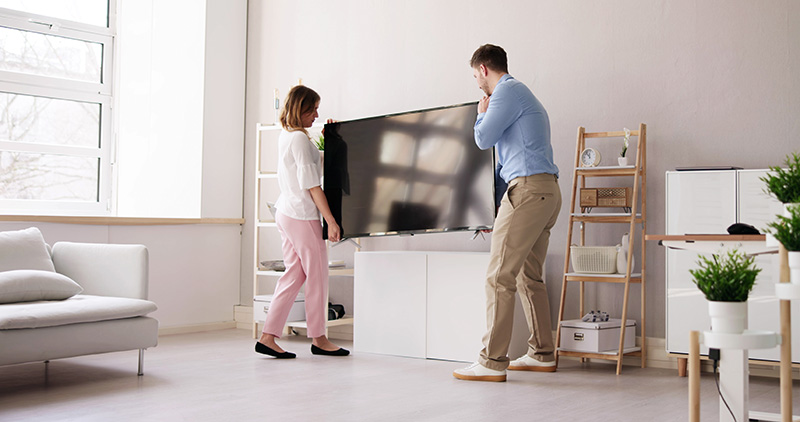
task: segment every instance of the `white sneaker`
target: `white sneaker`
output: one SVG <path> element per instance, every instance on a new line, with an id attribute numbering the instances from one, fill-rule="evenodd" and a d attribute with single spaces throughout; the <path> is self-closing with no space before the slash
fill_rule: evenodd
<path id="1" fill-rule="evenodd" d="M 557 368 L 555 361 L 549 362 L 541 362 L 531 357 L 526 354 L 510 363 L 507 370 L 537 371 L 538 372 L 555 372 Z"/>
<path id="2" fill-rule="evenodd" d="M 478 361 L 465 368 L 458 369 L 453 372 L 454 377 L 462 380 L 483 381 L 506 382 L 506 371 L 493 370 L 482 365 Z"/>

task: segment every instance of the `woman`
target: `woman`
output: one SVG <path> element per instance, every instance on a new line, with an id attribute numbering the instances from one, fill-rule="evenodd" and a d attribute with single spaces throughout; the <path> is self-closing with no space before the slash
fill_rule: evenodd
<path id="1" fill-rule="evenodd" d="M 282 359 L 296 358 L 296 354 L 283 350 L 275 341 L 282 332 L 292 306 L 301 288 L 305 282 L 305 301 L 307 321 L 307 336 L 312 339 L 311 353 L 319 355 L 346 356 L 350 352 L 331 343 L 325 335 L 327 314 L 328 268 L 327 248 L 322 237 L 320 213 L 328 224 L 328 239 L 334 242 L 339 241 L 340 229 L 332 215 L 325 196 L 320 186 L 322 168 L 319 152 L 310 139 L 306 128 L 311 127 L 318 115 L 320 96 L 310 88 L 299 85 L 290 90 L 280 117 L 282 129 L 278 143 L 278 181 L 281 193 L 277 202 L 276 223 L 281 236 L 283 254 L 286 270 L 278 281 L 270 308 L 267 314 L 262 335 L 255 347 L 256 352 Z"/>

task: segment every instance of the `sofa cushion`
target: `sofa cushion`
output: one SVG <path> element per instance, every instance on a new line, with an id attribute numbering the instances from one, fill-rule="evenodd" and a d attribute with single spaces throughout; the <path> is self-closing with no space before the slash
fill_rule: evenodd
<path id="1" fill-rule="evenodd" d="M 0 329 L 22 329 L 47 327 L 90 322 L 137 317 L 145 315 L 158 309 L 156 304 L 150 301 L 138 299 L 84 295 L 77 295 L 62 301 L 44 301 L 4 304 L 0 305 Z"/>
<path id="2" fill-rule="evenodd" d="M 19 270 L 38 270 L 54 272 L 55 268 L 43 237 L 38 228 L 32 227 L 24 230 L 0 232 L 0 271 Z"/>
<path id="3" fill-rule="evenodd" d="M 0 272 L 0 304 L 7 303 L 24 302 L 44 300 L 61 300 L 66 299 L 82 292 L 83 288 L 68 277 L 55 272 L 34 270 L 14 270 Z"/>

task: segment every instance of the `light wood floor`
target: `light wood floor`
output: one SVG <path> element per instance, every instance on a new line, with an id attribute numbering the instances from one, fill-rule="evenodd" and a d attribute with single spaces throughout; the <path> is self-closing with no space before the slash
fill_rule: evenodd
<path id="1" fill-rule="evenodd" d="M 124 352 L 53 361 L 46 367 L 43 363 L 0 367 L 0 421 L 249 421 L 585 421 L 679 421 L 687 419 L 687 379 L 677 377 L 675 371 L 626 366 L 619 377 L 610 364 L 593 362 L 582 364 L 574 360 L 563 360 L 557 373 L 509 373 L 507 383 L 464 382 L 453 378 L 451 372 L 465 363 L 404 358 L 360 353 L 344 358 L 311 356 L 309 339 L 294 336 L 281 341 L 285 349 L 298 353 L 297 360 L 279 361 L 253 353 L 254 342 L 246 330 L 229 330 L 161 337 L 159 346 L 146 352 L 144 377 L 136 376 L 137 352 Z M 751 410 L 779 412 L 778 379 L 751 377 Z M 718 420 L 717 396 L 712 375 L 704 374 L 702 381 L 702 420 Z M 800 409 L 800 388 L 794 389 L 796 415 Z"/>

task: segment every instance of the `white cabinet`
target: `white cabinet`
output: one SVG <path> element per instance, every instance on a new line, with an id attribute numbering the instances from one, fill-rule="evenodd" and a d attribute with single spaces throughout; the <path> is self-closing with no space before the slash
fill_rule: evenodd
<path id="1" fill-rule="evenodd" d="M 393 253 L 365 252 L 356 252 L 355 256 L 354 301 L 354 351 L 367 352 L 413 357 L 426 357 L 425 321 L 426 317 L 426 278 L 427 258 L 426 254 L 397 252 Z"/>
<path id="2" fill-rule="evenodd" d="M 728 170 L 724 171 L 694 171 L 666 172 L 667 196 L 667 235 L 704 234 L 727 234 L 727 227 L 737 222 L 749 224 L 763 232 L 766 224 L 783 211 L 781 204 L 764 192 L 764 183 L 759 179 L 767 174 L 767 170 Z M 693 283 L 689 270 L 697 268 L 698 254 L 688 251 L 667 249 L 666 270 L 666 348 L 669 353 L 689 354 L 689 332 L 693 330 L 704 331 L 710 328 L 706 299 Z M 777 254 L 756 256 L 756 265 L 762 270 L 749 297 L 748 322 L 749 330 L 774 331 L 780 325 L 778 300 L 775 296 L 774 284 L 777 277 Z M 779 348 L 750 350 L 750 359 L 779 361 Z M 718 251 L 747 247 L 739 242 L 719 242 Z M 793 336 L 793 362 L 800 362 L 800 338 Z M 800 324 L 800 316 L 793 315 L 793 324 Z M 707 348 L 702 345 L 701 354 L 707 354 Z"/>
<path id="3" fill-rule="evenodd" d="M 482 347 L 482 338 L 486 331 L 486 311 L 485 276 L 490 254 L 477 252 L 424 252 L 393 251 L 389 252 L 356 252 L 355 258 L 354 303 L 354 351 L 413 357 L 465 361 L 475 361 Z M 526 353 L 529 333 L 520 303 L 515 308 L 513 336 L 508 355 L 513 359 Z"/>

